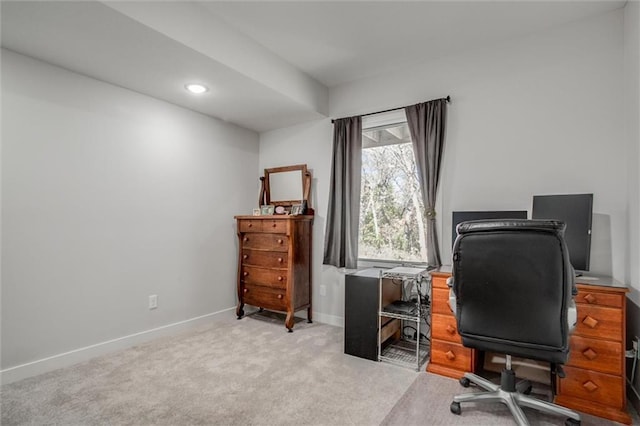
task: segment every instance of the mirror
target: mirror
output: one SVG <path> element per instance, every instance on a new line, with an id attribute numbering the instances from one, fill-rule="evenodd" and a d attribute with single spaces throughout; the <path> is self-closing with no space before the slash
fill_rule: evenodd
<path id="1" fill-rule="evenodd" d="M 311 174 L 308 172 L 306 164 L 296 165 L 265 169 L 264 176 L 260 178 L 262 182 L 262 187 L 259 200 L 260 205 L 266 205 L 283 206 L 289 209 L 293 205 L 298 205 L 304 202 L 308 208 L 311 179 Z"/>
<path id="2" fill-rule="evenodd" d="M 303 178 L 301 171 L 285 171 L 287 172 L 270 173 L 269 179 L 270 191 L 270 197 L 272 201 L 302 200 L 303 194 L 302 178 Z"/>

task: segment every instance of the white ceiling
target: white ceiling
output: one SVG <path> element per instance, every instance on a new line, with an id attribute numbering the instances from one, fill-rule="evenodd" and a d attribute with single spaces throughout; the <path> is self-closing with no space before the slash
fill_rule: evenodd
<path id="1" fill-rule="evenodd" d="M 358 79 L 529 34 L 555 26 L 604 13 L 625 6 L 625 1 L 421 1 L 416 2 L 386 1 L 298 1 L 210 2 L 206 1 L 118 2 L 6 1 L 1 2 L 2 46 L 65 68 L 261 132 L 327 116 L 329 88 Z M 211 88 L 207 94 L 195 97 L 184 90 L 184 84 L 193 81 L 203 82 Z"/>
<path id="2" fill-rule="evenodd" d="M 267 2 L 203 2 L 203 6 L 328 87 L 357 79 L 501 41 L 524 36 L 553 26 L 600 14 L 624 6 L 625 1 L 409 1 Z"/>

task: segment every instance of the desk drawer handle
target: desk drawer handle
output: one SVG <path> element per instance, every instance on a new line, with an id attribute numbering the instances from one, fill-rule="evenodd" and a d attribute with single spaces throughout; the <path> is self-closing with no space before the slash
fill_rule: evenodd
<path id="1" fill-rule="evenodd" d="M 273 223 L 272 227 L 275 227 L 273 228 L 277 227 L 277 224 L 276 223 Z"/>
<path id="2" fill-rule="evenodd" d="M 249 289 L 245 288 L 244 287 L 244 291 L 243 289 L 244 293 L 248 293 L 249 291 Z"/>
<path id="3" fill-rule="evenodd" d="M 589 348 L 585 350 L 582 353 L 586 358 L 590 360 L 594 360 L 597 356 L 597 354 L 593 349 Z"/>
<path id="4" fill-rule="evenodd" d="M 253 225 L 254 224 L 250 223 L 249 222 L 248 227 L 252 227 Z"/>
<path id="5" fill-rule="evenodd" d="M 596 297 L 589 293 L 585 297 L 584 295 L 584 299 L 588 302 L 586 303 L 592 304 L 596 303 L 597 299 Z"/>
<path id="6" fill-rule="evenodd" d="M 244 260 L 248 259 L 249 256 L 246 254 L 244 254 L 243 257 L 243 259 L 246 259 Z"/>
<path id="7" fill-rule="evenodd" d="M 248 242 L 249 241 L 248 237 L 244 237 L 243 240 L 244 242 Z"/>
<path id="8" fill-rule="evenodd" d="M 594 328 L 598 325 L 599 321 L 590 316 L 586 316 L 582 322 L 582 323 L 588 327 L 593 329 Z"/>
<path id="9" fill-rule="evenodd" d="M 282 299 L 283 297 L 283 295 L 282 294 L 278 294 L 277 297 L 278 299 Z"/>
<path id="10" fill-rule="evenodd" d="M 583 387 L 589 392 L 593 392 L 599 388 L 595 383 L 589 380 L 583 384 Z"/>
<path id="11" fill-rule="evenodd" d="M 280 257 L 277 259 L 279 263 L 282 263 L 283 262 L 283 258 L 281 257 Z"/>
<path id="12" fill-rule="evenodd" d="M 278 239 L 277 241 L 280 245 L 281 243 L 282 245 L 283 241 L 282 239 Z"/>
<path id="13" fill-rule="evenodd" d="M 446 358 L 450 361 L 451 361 L 455 360 L 456 356 L 455 355 L 452 351 L 449 351 L 445 353 Z"/>
<path id="14" fill-rule="evenodd" d="M 278 281 L 283 281 L 284 278 L 282 276 L 278 276 Z"/>
<path id="15" fill-rule="evenodd" d="M 245 271 L 244 273 L 243 271 L 243 276 L 245 276 L 245 277 L 249 275 L 249 273 Z"/>
<path id="16" fill-rule="evenodd" d="M 455 327 L 451 326 L 452 325 L 447 325 L 446 330 L 450 335 L 454 335 L 456 332 L 456 331 Z"/>

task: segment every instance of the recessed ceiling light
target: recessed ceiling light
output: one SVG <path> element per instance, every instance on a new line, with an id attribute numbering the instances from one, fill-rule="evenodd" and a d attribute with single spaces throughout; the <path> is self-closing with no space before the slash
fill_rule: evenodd
<path id="1" fill-rule="evenodd" d="M 193 83 L 189 84 L 186 84 L 185 87 L 189 92 L 196 94 L 200 94 L 204 93 L 208 91 L 207 87 L 201 84 Z"/>

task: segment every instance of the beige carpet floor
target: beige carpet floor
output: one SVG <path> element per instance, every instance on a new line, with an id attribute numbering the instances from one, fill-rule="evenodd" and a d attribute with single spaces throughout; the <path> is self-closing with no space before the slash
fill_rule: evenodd
<path id="1" fill-rule="evenodd" d="M 287 333 L 282 320 L 269 315 L 254 314 L 239 320 L 231 317 L 180 335 L 164 338 L 66 368 L 3 386 L 0 394 L 1 424 L 6 425 L 373 425 L 379 423 L 417 377 L 417 372 L 395 366 L 343 355 L 343 333 L 341 328 L 318 323 L 308 324 L 304 319 L 295 325 L 293 333 Z"/>
<path id="2" fill-rule="evenodd" d="M 69 367 L 3 386 L 0 392 L 1 425 L 380 425 L 514 425 L 509 411 L 499 404 L 463 408 L 462 416 L 452 415 L 449 410 L 452 395 L 465 391 L 456 380 L 344 355 L 343 329 L 318 323 L 308 324 L 303 319 L 297 322 L 292 333 L 287 333 L 281 317 L 265 312 L 250 315 L 239 321 L 232 316 L 175 336 L 166 337 Z M 564 419 L 542 415 L 525 408 L 532 425 L 562 425 Z M 585 415 L 582 425 L 611 425 L 615 423 Z"/>

